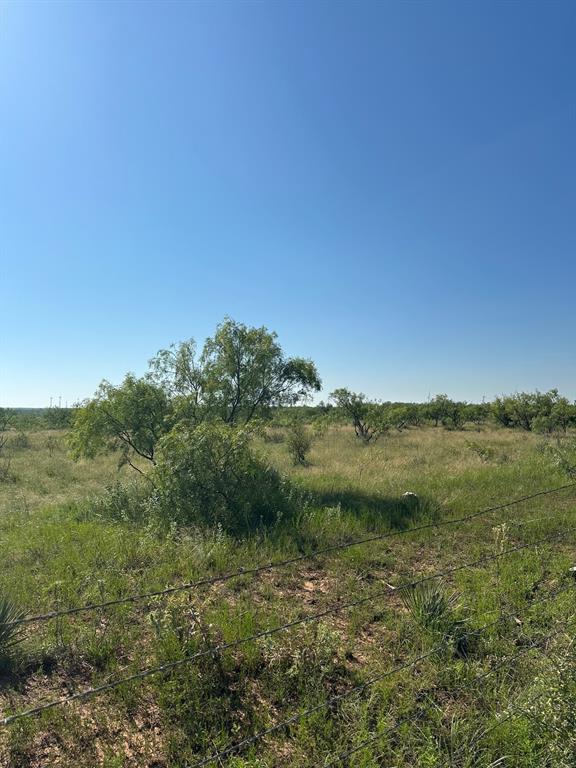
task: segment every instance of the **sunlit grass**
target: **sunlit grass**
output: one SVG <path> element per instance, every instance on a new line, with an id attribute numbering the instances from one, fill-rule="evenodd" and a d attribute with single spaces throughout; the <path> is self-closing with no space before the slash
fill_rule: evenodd
<path id="1" fill-rule="evenodd" d="M 544 437 L 490 428 L 457 432 L 429 428 L 389 434 L 366 448 L 347 429 L 334 429 L 313 443 L 308 466 L 295 467 L 283 442 L 260 442 L 257 448 L 307 492 L 308 504 L 292 529 L 280 528 L 236 542 L 221 532 L 183 529 L 160 535 L 154 525 L 114 522 L 88 513 L 88 498 L 114 482 L 134 480 L 128 468 L 118 471 L 114 454 L 75 464 L 67 457 L 62 433 L 30 433 L 29 446 L 14 452 L 16 482 L 0 486 L 0 593 L 21 610 L 34 613 L 142 592 L 299 554 L 336 543 L 470 512 L 566 481 L 542 449 Z M 429 626 L 428 601 L 418 603 L 418 622 L 398 595 L 390 595 L 203 661 L 141 684 L 124 687 L 105 697 L 0 730 L 0 765 L 39 766 L 42 760 L 65 766 L 181 766 L 308 707 L 313 707 L 424 650 L 436 639 L 421 628 Z M 492 513 L 466 524 L 395 536 L 254 577 L 244 576 L 213 587 L 116 607 L 30 627 L 14 652 L 13 676 L 0 682 L 0 708 L 17 708 L 115 677 L 222 642 L 229 642 L 337 604 L 350 602 L 395 585 L 561 531 L 574 523 L 575 493 L 565 492 Z M 327 755 L 347 749 L 406 715 L 414 714 L 420 727 L 402 730 L 402 739 L 383 740 L 356 753 L 350 768 L 429 766 L 486 766 L 513 752 L 513 768 L 539 768 L 550 744 L 525 720 L 480 737 L 510 696 L 529 695 L 545 675 L 546 663 L 538 654 L 529 655 L 510 672 L 474 685 L 468 693 L 450 697 L 449 690 L 490 667 L 496 657 L 515 651 L 518 642 L 547 631 L 575 609 L 572 594 L 533 606 L 531 601 L 568 583 L 574 538 L 569 532 L 559 544 L 544 544 L 484 566 L 458 572 L 441 581 L 446 594 L 458 593 L 458 616 L 474 629 L 503 612 L 517 612 L 520 624 L 505 622 L 491 629 L 465 660 L 448 648 L 443 656 L 422 661 L 414 675 L 409 670 L 297 723 L 223 764 L 232 767 L 320 766 Z M 418 495 L 416 503 L 401 500 L 407 490 Z"/>

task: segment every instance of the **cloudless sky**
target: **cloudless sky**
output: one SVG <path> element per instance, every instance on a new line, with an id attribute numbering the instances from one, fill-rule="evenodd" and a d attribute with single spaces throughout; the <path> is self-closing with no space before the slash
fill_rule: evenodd
<path id="1" fill-rule="evenodd" d="M 102 377 L 118 383 L 126 371 L 142 372 L 157 349 L 192 336 L 201 342 L 225 316 L 276 330 L 286 352 L 315 359 L 327 391 L 342 385 L 383 399 L 422 400 L 439 391 L 469 401 L 517 390 L 556 387 L 576 399 L 576 2 L 563 2 L 373 2 L 329 0 L 245 2 L 1 2 L 0 3 L 0 405 L 41 406 L 61 395 L 63 404 L 91 395 Z"/>

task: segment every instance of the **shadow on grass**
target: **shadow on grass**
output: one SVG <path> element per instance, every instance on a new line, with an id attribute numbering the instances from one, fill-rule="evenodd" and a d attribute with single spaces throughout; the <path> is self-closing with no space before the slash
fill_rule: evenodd
<path id="1" fill-rule="evenodd" d="M 311 494 L 312 502 L 315 506 L 328 507 L 340 506 L 344 511 L 351 513 L 363 520 L 367 527 L 379 529 L 385 527 L 397 530 L 404 530 L 419 522 L 433 522 L 438 520 L 440 516 L 440 508 L 438 503 L 432 499 L 414 496 L 402 497 L 389 497 L 376 494 L 371 494 L 352 489 L 340 489 L 342 490 L 316 491 Z"/>

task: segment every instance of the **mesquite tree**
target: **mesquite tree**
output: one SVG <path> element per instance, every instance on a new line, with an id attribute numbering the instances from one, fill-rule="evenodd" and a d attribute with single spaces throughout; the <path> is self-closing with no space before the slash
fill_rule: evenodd
<path id="1" fill-rule="evenodd" d="M 322 387 L 314 362 L 303 358 L 285 356 L 277 340 L 277 335 L 263 327 L 253 328 L 227 318 L 217 328 L 214 336 L 207 339 L 199 355 L 194 341 L 190 340 L 161 351 L 149 362 L 149 372 L 140 379 L 129 373 L 119 387 L 104 381 L 93 399 L 89 401 L 76 413 L 71 438 L 71 445 L 76 456 L 90 456 L 110 446 L 121 449 L 122 460 L 140 471 L 143 463 L 154 463 L 157 442 L 174 427 L 183 424 L 190 428 L 209 422 L 237 425 L 246 424 L 256 417 L 265 415 L 273 407 L 297 404 Z"/>

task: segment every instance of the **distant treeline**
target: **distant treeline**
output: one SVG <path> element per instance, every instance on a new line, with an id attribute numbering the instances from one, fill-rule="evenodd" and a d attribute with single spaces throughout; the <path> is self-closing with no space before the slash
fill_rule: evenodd
<path id="1" fill-rule="evenodd" d="M 406 428 L 431 425 L 448 429 L 460 429 L 467 425 L 480 425 L 491 423 L 507 428 L 514 428 L 542 433 L 566 432 L 570 427 L 576 427 L 576 403 L 563 396 L 555 389 L 545 392 L 523 392 L 496 397 L 492 402 L 474 403 L 453 400 L 442 393 L 423 403 L 413 403 L 369 400 L 364 395 L 341 389 L 332 393 L 331 400 L 313 406 L 303 405 L 271 409 L 268 415 L 273 424 L 286 427 L 297 418 L 306 422 L 343 423 L 349 422 L 358 429 L 360 437 L 395 429 L 401 431 Z M 18 430 L 66 429 L 72 426 L 76 408 L 51 407 L 47 408 L 26 408 L 4 409 L 10 416 L 10 428 Z"/>
<path id="2" fill-rule="evenodd" d="M 52 429 L 65 429 L 71 427 L 76 408 L 51 407 L 49 408 L 11 408 L 3 409 L 8 418 L 10 428 L 23 431 L 34 431 Z"/>
<path id="3" fill-rule="evenodd" d="M 385 402 L 370 400 L 363 395 L 342 388 L 332 393 L 330 401 L 313 406 L 299 406 L 291 408 L 278 409 L 273 418 L 277 425 L 289 424 L 298 413 L 305 421 L 318 422 L 351 423 L 359 437 L 368 442 L 379 434 L 394 429 L 401 430 L 412 427 L 432 426 L 450 429 L 463 429 L 467 424 L 478 426 L 491 423 L 507 428 L 514 428 L 543 433 L 565 432 L 572 427 L 576 427 L 576 404 L 564 397 L 555 389 L 545 392 L 523 392 L 497 397 L 492 402 L 474 403 L 453 400 L 444 394 L 439 394 L 424 403 Z"/>

